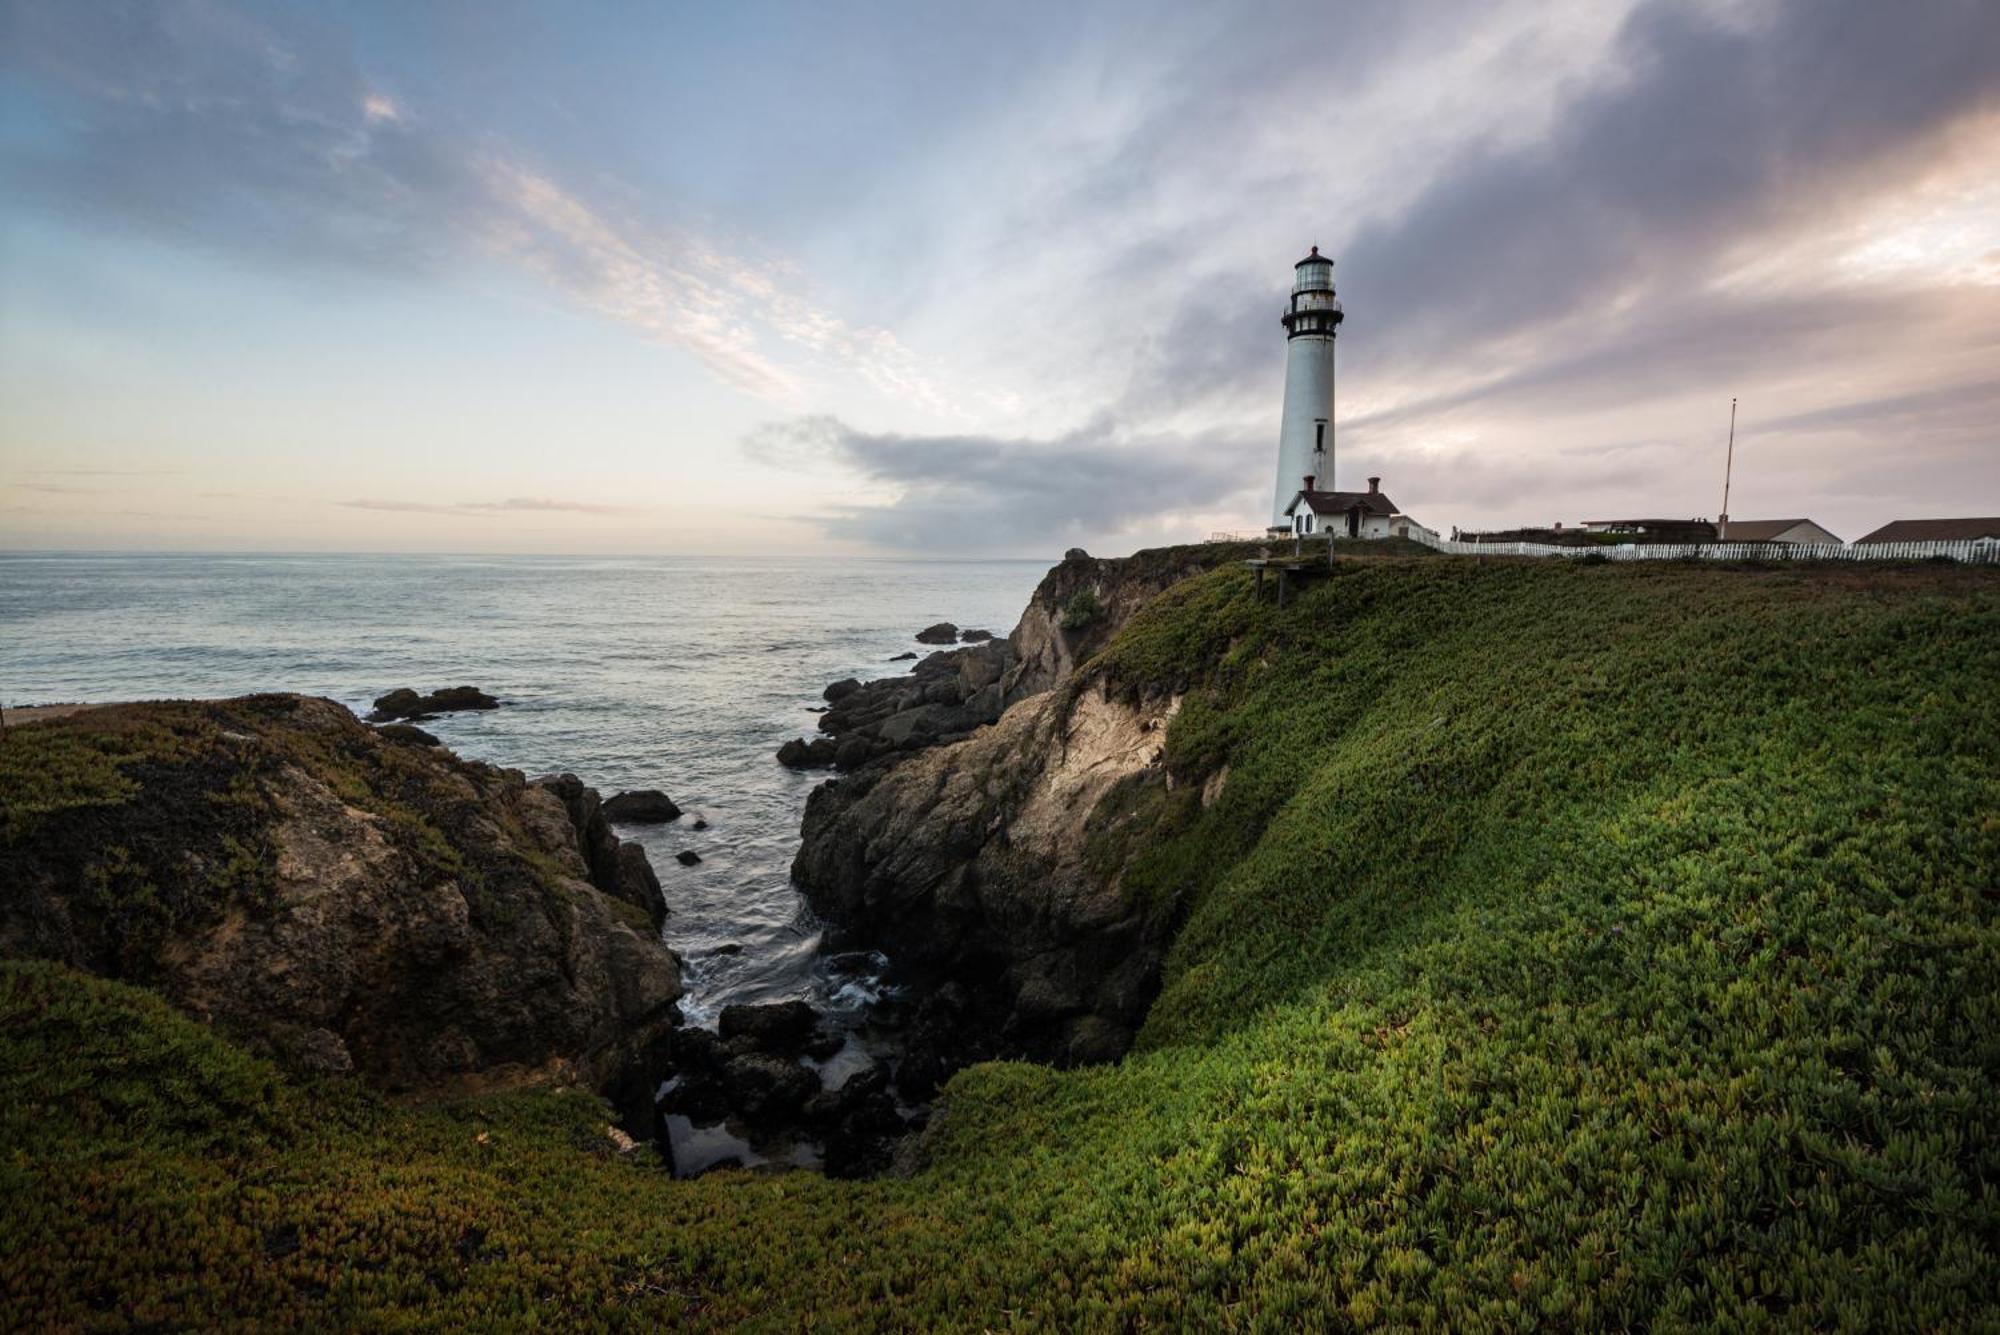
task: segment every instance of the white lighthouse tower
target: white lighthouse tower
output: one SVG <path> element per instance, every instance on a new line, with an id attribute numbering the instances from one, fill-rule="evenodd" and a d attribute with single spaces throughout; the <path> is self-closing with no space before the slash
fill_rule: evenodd
<path id="1" fill-rule="evenodd" d="M 1287 312 L 1281 318 L 1288 337 L 1286 375 L 1276 483 L 1271 523 L 1273 527 L 1289 526 L 1286 509 L 1310 477 L 1317 479 L 1311 486 L 1321 490 L 1334 489 L 1335 339 L 1344 314 L 1334 291 L 1331 260 L 1320 255 L 1315 245 L 1310 254 L 1295 265 L 1295 279 Z"/>

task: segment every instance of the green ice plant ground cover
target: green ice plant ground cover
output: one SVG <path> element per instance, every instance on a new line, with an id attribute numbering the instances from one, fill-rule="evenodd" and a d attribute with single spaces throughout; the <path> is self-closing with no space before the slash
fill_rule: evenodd
<path id="1" fill-rule="evenodd" d="M 599 1102 L 574 1089 L 407 1105 L 346 1083 L 304 1080 L 249 1056 L 140 989 L 26 961 L 0 972 L 1 1304 L 12 1319 L 65 1325 L 305 1321 L 876 1328 L 1706 1325 L 1969 1328 L 1989 1323 L 2000 1274 L 1996 884 L 2000 862 L 2000 579 L 1981 571 L 1651 568 L 1435 559 L 1345 562 L 1281 611 L 1238 569 L 1193 577 L 1142 610 L 1073 687 L 1182 696 L 1164 761 L 1175 782 L 1149 795 L 1121 848 L 1124 893 L 1168 901 L 1183 923 L 1138 1051 L 1119 1066 L 1064 1072 L 1009 1062 L 972 1068 L 951 1083 L 917 1177 L 857 1183 L 727 1172 L 684 1183 L 612 1151 Z M 36 791 L 120 797 L 135 741 L 125 731 L 106 762 L 65 746 L 79 777 L 38 779 Z"/>

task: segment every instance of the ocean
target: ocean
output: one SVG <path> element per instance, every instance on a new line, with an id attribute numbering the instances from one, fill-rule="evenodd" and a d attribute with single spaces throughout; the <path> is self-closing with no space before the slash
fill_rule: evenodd
<path id="1" fill-rule="evenodd" d="M 601 792 L 660 787 L 688 812 L 673 824 L 620 830 L 645 844 L 670 906 L 664 936 L 683 958 L 688 1022 L 710 1027 L 724 1004 L 802 998 L 836 1015 L 853 1015 L 872 999 L 876 975 L 831 974 L 817 954 L 820 928 L 789 881 L 805 796 L 826 774 L 789 772 L 772 757 L 783 740 L 814 734 L 821 689 L 833 679 L 902 673 L 917 630 L 940 620 L 1007 633 L 1049 563 L 833 558 L 609 558 L 66 554 L 0 556 L 0 705 L 209 697 L 278 690 L 329 696 L 361 714 L 388 689 L 473 684 L 504 700 L 497 711 L 442 715 L 422 725 L 463 756 L 537 773 L 572 771 Z M 674 855 L 686 849 L 703 860 L 683 868 Z"/>

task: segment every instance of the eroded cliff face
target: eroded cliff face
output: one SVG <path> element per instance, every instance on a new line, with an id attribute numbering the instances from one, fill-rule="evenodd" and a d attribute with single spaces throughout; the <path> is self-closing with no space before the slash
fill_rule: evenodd
<path id="1" fill-rule="evenodd" d="M 914 1028 L 912 1093 L 971 1056 L 1017 1055 L 1065 1063 L 1112 1059 L 1122 1054 L 1151 999 L 1170 925 L 1165 906 L 1128 902 L 1116 867 L 1092 856 L 1133 788 L 1166 783 L 1160 760 L 1165 726 L 1179 706 L 1178 697 L 1128 701 L 1090 687 L 1080 692 L 1050 691 L 1025 701 L 968 740 L 824 786 L 810 798 L 805 841 L 793 872 L 817 910 L 836 925 L 841 942 L 880 946 L 922 996 Z"/>
<path id="2" fill-rule="evenodd" d="M 1181 703 L 1171 692 L 1134 693 L 1079 671 L 1145 601 L 1221 557 L 1199 549 L 1173 549 L 1114 560 L 1072 556 L 1046 575 L 1007 643 L 1011 659 L 999 683 L 1007 706 L 996 722 L 943 744 L 916 746 L 876 758 L 811 794 L 794 876 L 839 945 L 882 947 L 918 997 L 901 1074 L 906 1094 L 921 1095 L 958 1065 L 988 1056 L 1020 1056 L 1063 1063 L 1109 1060 L 1122 1055 L 1153 997 L 1174 907 L 1126 895 L 1122 874 L 1132 831 L 1144 824 L 1171 781 L 1161 761 L 1165 728 Z"/>
<path id="3" fill-rule="evenodd" d="M 67 794 L 9 830 L 0 851 L 0 948 L 144 983 L 231 1033 L 321 1070 L 354 1070 L 392 1089 L 482 1088 L 558 1076 L 602 1085 L 674 1023 L 681 989 L 677 959 L 658 937 L 659 884 L 621 851 L 596 812 L 596 796 L 571 777 L 538 782 L 431 747 L 377 734 L 332 701 L 267 695 L 231 701 L 120 706 L 20 730 L 7 745 L 61 752 L 102 790 Z"/>

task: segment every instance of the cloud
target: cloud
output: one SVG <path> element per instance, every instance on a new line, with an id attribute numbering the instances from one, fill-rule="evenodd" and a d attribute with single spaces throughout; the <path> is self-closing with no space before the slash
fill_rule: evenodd
<path id="1" fill-rule="evenodd" d="M 468 518 L 490 518 L 489 513 L 460 506 L 363 498 L 333 502 L 344 508 L 395 513 L 427 514 Z"/>
<path id="2" fill-rule="evenodd" d="M 1235 492 L 1263 489 L 1244 486 L 1258 451 L 1245 441 L 1197 437 L 1135 435 L 1104 419 L 1057 438 L 1039 440 L 970 435 L 913 435 L 861 432 L 835 418 L 822 416 L 765 424 L 744 445 L 758 458 L 829 461 L 894 494 L 885 501 L 831 504 L 816 519 L 832 536 L 890 547 L 934 549 L 1032 549 L 1125 531 L 1169 511 L 1201 514 L 1228 507 Z"/>
<path id="3" fill-rule="evenodd" d="M 10 9 L 3 72 L 25 79 L 58 101 L 65 129 L 55 141 L 16 137 L 0 150 L 0 166 L 13 189 L 90 227 L 112 225 L 273 265 L 357 269 L 397 280 L 452 270 L 469 251 L 517 262 L 577 304 L 695 357 L 729 386 L 765 398 L 797 397 L 803 382 L 768 351 L 771 344 L 794 344 L 816 365 L 863 378 L 883 392 L 942 403 L 942 394 L 915 357 L 886 330 L 855 326 L 796 293 L 774 314 L 779 266 L 737 256 L 690 229 L 651 224 L 589 200 L 502 139 L 431 118 L 373 83 L 357 63 L 353 38 L 294 10 L 248 14 L 203 0 L 169 0 L 130 8 L 31 2 Z"/>
<path id="4" fill-rule="evenodd" d="M 463 510 L 497 512 L 565 512 L 602 515 L 612 515 L 636 513 L 635 507 L 567 501 L 544 498 L 516 498 L 495 502 L 463 502 L 457 508 Z"/>
<path id="5" fill-rule="evenodd" d="M 606 516 L 638 513 L 631 507 L 541 498 L 517 497 L 488 502 L 428 503 L 363 498 L 334 502 L 345 508 L 397 513 L 429 514 L 466 518 L 489 518 L 500 513 L 575 513 Z"/>
<path id="6" fill-rule="evenodd" d="M 104 477 L 161 476 L 185 473 L 186 469 L 166 468 L 129 469 L 99 468 L 35 468 L 26 470 L 27 474 L 41 476 L 81 476 Z"/>

